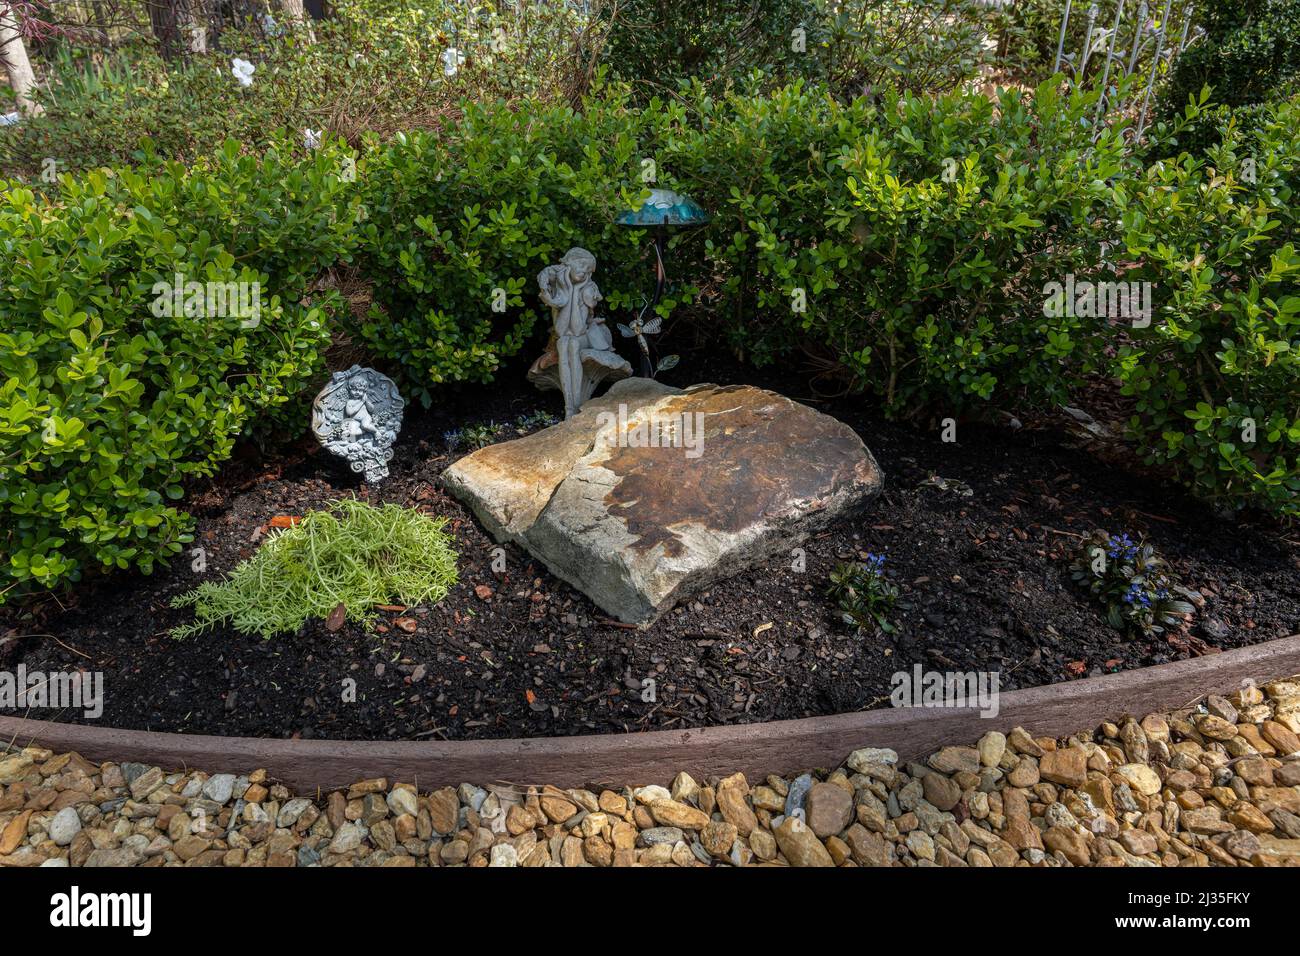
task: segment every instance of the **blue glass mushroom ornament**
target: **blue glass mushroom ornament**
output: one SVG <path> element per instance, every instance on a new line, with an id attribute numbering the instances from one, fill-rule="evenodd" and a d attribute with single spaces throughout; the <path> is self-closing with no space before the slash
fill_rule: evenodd
<path id="1" fill-rule="evenodd" d="M 640 375 L 651 378 L 658 371 L 669 369 L 677 363 L 677 356 L 667 356 L 659 362 L 658 367 L 652 369 L 646 335 L 660 332 L 661 322 L 654 314 L 667 282 L 665 255 L 668 228 L 701 225 L 709 222 L 709 215 L 699 204 L 685 195 L 666 189 L 653 189 L 645 200 L 636 208 L 623 211 L 615 220 L 616 225 L 649 229 L 655 257 L 656 280 L 653 298 L 629 324 L 618 323 L 619 332 L 625 337 L 637 339 L 640 352 Z"/>

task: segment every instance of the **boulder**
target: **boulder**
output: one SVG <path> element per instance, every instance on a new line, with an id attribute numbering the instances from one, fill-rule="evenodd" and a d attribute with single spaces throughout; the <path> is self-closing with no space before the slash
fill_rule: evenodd
<path id="1" fill-rule="evenodd" d="M 852 429 L 835 419 L 772 392 L 749 386 L 697 385 L 682 391 L 642 377 L 618 381 L 604 396 L 587 401 L 573 418 L 520 439 L 488 446 L 456 462 L 442 474 L 446 489 L 470 506 L 492 537 L 519 545 L 612 616 L 626 623 L 648 624 L 688 594 L 788 550 L 838 517 L 860 510 L 881 488 L 884 477 L 872 456 Z"/>

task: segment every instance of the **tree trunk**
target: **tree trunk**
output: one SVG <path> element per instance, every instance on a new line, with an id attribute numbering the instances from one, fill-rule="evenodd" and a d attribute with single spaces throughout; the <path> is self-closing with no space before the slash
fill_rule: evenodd
<path id="1" fill-rule="evenodd" d="M 29 117 L 43 114 L 43 108 L 32 98 L 36 82 L 20 31 L 16 11 L 7 4 L 0 4 L 0 58 L 3 62 L 21 111 Z"/>
<path id="2" fill-rule="evenodd" d="M 191 20 L 189 0 L 145 0 L 153 33 L 159 44 L 161 55 L 167 60 L 174 60 L 183 55 L 188 48 L 189 36 L 183 34 L 184 28 Z"/>
<path id="3" fill-rule="evenodd" d="M 314 44 L 315 40 L 314 31 L 309 18 L 305 15 L 304 0 L 279 0 L 280 7 L 294 31 L 305 31 L 306 40 L 310 44 Z"/>

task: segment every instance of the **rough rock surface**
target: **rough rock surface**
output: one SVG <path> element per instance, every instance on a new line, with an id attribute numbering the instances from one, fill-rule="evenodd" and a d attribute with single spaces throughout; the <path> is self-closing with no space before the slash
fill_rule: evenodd
<path id="1" fill-rule="evenodd" d="M 697 385 L 683 391 L 641 377 L 618 381 L 604 396 L 586 402 L 577 416 L 524 438 L 485 447 L 455 462 L 442 476 L 449 491 L 468 504 L 496 540 L 516 542 L 608 613 L 626 623 L 649 623 L 686 595 L 793 546 L 840 515 L 862 507 L 882 486 L 882 473 L 866 447 L 848 425 L 769 391 L 747 386 Z"/>
<path id="2" fill-rule="evenodd" d="M 898 867 L 1081 866 L 1300 866 L 1300 747 L 1268 741 L 1257 728 L 1300 705 L 1300 682 L 1293 679 L 1239 689 L 1228 698 L 1242 713 L 1227 740 L 1206 739 L 1195 726 L 1206 705 L 1117 725 L 1109 722 L 1064 740 L 1032 736 L 1022 728 L 980 740 L 979 754 L 1000 759 L 976 773 L 963 768 L 965 748 L 947 748 L 925 761 L 901 762 L 894 751 L 864 746 L 832 773 L 749 781 L 741 774 L 698 781 L 680 772 L 669 789 L 659 785 L 593 790 L 463 785 L 420 794 L 412 784 L 369 778 L 315 800 L 294 796 L 261 770 L 235 777 L 128 764 L 101 763 L 33 747 L 0 754 L 0 867 L 63 866 L 473 866 L 894 866 Z M 1079 787 L 1042 780 L 1018 787 L 1009 771 L 1023 760 L 1073 752 L 1084 757 L 1084 779 Z M 1150 794 L 1130 785 L 1139 765 L 1159 784 Z"/>

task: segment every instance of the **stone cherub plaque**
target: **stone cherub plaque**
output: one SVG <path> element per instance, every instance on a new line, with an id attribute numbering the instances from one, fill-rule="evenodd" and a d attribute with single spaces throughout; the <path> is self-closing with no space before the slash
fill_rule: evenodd
<path id="1" fill-rule="evenodd" d="M 313 401 L 312 431 L 327 450 L 349 461 L 352 471 L 364 474 L 367 482 L 376 483 L 389 475 L 387 464 L 393 457 L 392 447 L 401 428 L 404 403 L 393 380 L 374 370 L 354 365 L 349 369 L 335 373 Z"/>

